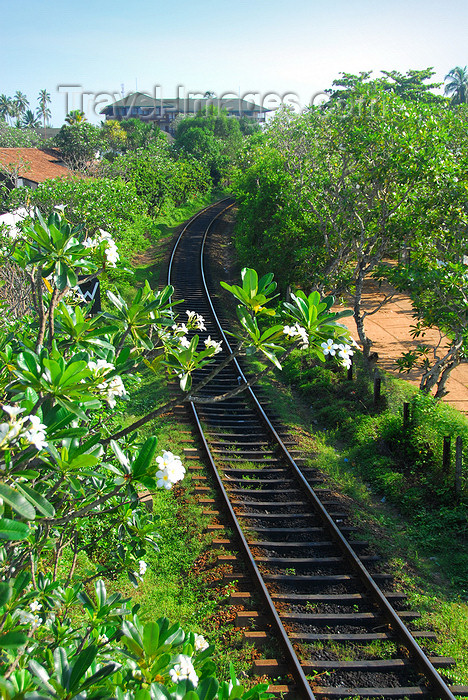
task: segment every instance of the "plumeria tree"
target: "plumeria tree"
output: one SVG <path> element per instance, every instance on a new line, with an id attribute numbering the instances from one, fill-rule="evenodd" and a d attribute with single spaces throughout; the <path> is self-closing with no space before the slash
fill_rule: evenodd
<path id="1" fill-rule="evenodd" d="M 235 356 L 259 352 L 276 367 L 295 348 L 306 347 L 320 358 L 338 351 L 346 365 L 347 330 L 337 322 L 343 314 L 332 313 L 333 297 L 322 299 L 317 292 L 307 296 L 299 291 L 285 304 L 273 308 L 275 285 L 271 273 L 259 279 L 255 270 L 243 269 L 241 286 L 226 286 L 236 298 L 240 328 L 233 351 L 200 383 L 193 382 L 194 371 L 212 362 L 222 345 L 209 337 L 202 343 L 197 331 L 204 330 L 204 318 L 189 309 L 178 315 L 171 286 L 155 291 L 146 283 L 129 303 L 116 293 L 109 293 L 107 311 L 92 316 L 80 295 L 80 282 L 89 281 L 118 264 L 117 246 L 105 230 L 91 236 L 84 227 L 72 225 L 57 211 L 46 218 L 37 212 L 10 227 L 4 253 L 29 279 L 32 308 L 24 325 L 8 323 L 0 331 L 0 568 L 0 695 L 7 700 L 25 698 L 118 698 L 122 700 L 158 698 L 215 699 L 268 697 L 265 684 L 246 691 L 235 678 L 221 684 L 215 677 L 210 648 L 204 639 L 164 619 L 143 625 L 135 611 L 118 593 L 108 596 L 101 576 L 125 572 L 136 587 L 147 570 L 146 553 L 158 547 L 156 519 L 142 505 L 141 494 L 158 488 L 169 489 L 184 478 L 185 469 L 179 457 L 166 450 L 158 456 L 157 437 L 140 438 L 138 429 L 182 399 L 167 403 L 124 428 L 117 426 L 111 410 L 128 397 L 136 374 L 143 369 L 157 371 L 161 367 L 178 377 L 184 401 L 204 401 L 198 391 Z M 92 550 L 97 522 L 117 535 L 103 562 L 76 567 L 81 554 Z M 230 393 L 243 391 L 249 382 Z"/>

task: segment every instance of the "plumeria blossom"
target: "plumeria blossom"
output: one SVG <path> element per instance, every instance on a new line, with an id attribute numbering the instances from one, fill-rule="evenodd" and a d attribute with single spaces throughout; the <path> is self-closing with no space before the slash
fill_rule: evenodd
<path id="1" fill-rule="evenodd" d="M 174 668 L 169 671 L 171 679 L 174 683 L 177 683 L 184 680 L 190 680 L 196 688 L 198 684 L 198 677 L 197 675 L 190 657 L 183 655 L 179 655 L 179 663 L 175 664 Z"/>
<path id="2" fill-rule="evenodd" d="M 112 408 L 116 405 L 116 397 L 123 398 L 128 395 L 122 380 L 120 376 L 116 375 L 107 384 L 105 398 L 109 406 Z"/>
<path id="3" fill-rule="evenodd" d="M 175 335 L 185 335 L 188 333 L 188 329 L 186 325 L 187 324 L 181 323 L 179 324 L 173 324 L 171 328 Z"/>
<path id="4" fill-rule="evenodd" d="M 148 567 L 146 562 L 144 560 L 140 560 L 139 563 L 139 575 L 143 577 L 146 572 Z"/>
<path id="5" fill-rule="evenodd" d="M 95 238 L 87 238 L 83 243 L 84 246 L 94 250 L 99 247 L 101 243 L 104 243 L 105 253 L 107 262 L 110 267 L 115 267 L 119 259 L 118 249 L 110 233 L 109 233 L 102 229 L 99 229 L 99 235 Z"/>
<path id="6" fill-rule="evenodd" d="M 301 348 L 303 349 L 309 347 L 309 339 L 308 334 L 305 328 L 304 328 L 297 323 L 292 326 L 284 326 L 283 331 L 284 334 L 292 338 L 292 339 L 301 340 Z"/>
<path id="7" fill-rule="evenodd" d="M 196 634 L 195 633 L 194 648 L 196 652 L 201 652 L 208 648 L 209 644 L 208 643 L 202 635 Z"/>
<path id="8" fill-rule="evenodd" d="M 340 344 L 338 347 L 339 351 L 338 354 L 342 359 L 342 363 L 345 368 L 349 369 L 352 363 L 352 359 L 351 357 L 354 353 L 350 345 L 344 344 Z"/>
<path id="9" fill-rule="evenodd" d="M 193 311 L 185 310 L 188 317 L 187 324 L 189 329 L 206 330 L 205 322 L 203 317 L 199 314 Z"/>
<path id="10" fill-rule="evenodd" d="M 217 354 L 222 351 L 222 343 L 211 339 L 211 336 L 207 336 L 209 337 L 204 341 L 205 345 L 207 348 L 212 347 L 214 348 L 214 354 Z"/>
<path id="11" fill-rule="evenodd" d="M 48 445 L 48 443 L 46 440 L 46 425 L 43 424 L 38 416 L 33 415 L 28 417 L 31 424 L 24 434 L 25 439 L 32 444 L 39 450 Z"/>
<path id="12" fill-rule="evenodd" d="M 17 224 L 23 221 L 26 217 L 30 215 L 27 209 L 22 207 L 17 209 L 12 212 L 5 213 L 0 216 L 0 224 L 5 224 L 8 229 L 8 234 L 11 240 L 16 240 L 22 234 L 21 230 L 17 228 Z"/>
<path id="13" fill-rule="evenodd" d="M 176 483 L 184 478 L 185 473 L 185 469 L 179 457 L 168 451 L 164 451 L 162 456 L 158 456 L 156 460 L 159 466 L 159 469 L 156 474 L 157 482 L 157 487 L 169 489 Z"/>
<path id="14" fill-rule="evenodd" d="M 111 267 L 115 267 L 119 259 L 118 249 L 111 235 L 107 232 L 102 229 L 99 229 L 100 234 L 98 238 L 99 243 L 104 242 L 105 244 L 107 261 Z"/>
<path id="15" fill-rule="evenodd" d="M 164 488 L 168 490 L 171 489 L 173 485 L 166 470 L 159 470 L 156 472 L 157 486 L 159 488 Z"/>
<path id="16" fill-rule="evenodd" d="M 88 366 L 95 378 L 103 377 L 104 381 L 100 383 L 97 387 L 110 407 L 113 408 L 116 404 L 116 397 L 125 397 L 128 395 L 122 380 L 120 376 L 118 375 L 106 380 L 105 377 L 109 372 L 115 369 L 113 364 L 99 358 L 97 361 L 89 361 Z"/>
<path id="17" fill-rule="evenodd" d="M 189 348 L 190 344 L 190 342 L 187 337 L 184 336 L 179 339 L 180 346 L 184 348 Z"/>
<path id="18" fill-rule="evenodd" d="M 339 347 L 338 345 L 334 343 L 333 339 L 328 339 L 327 341 L 322 343 L 321 346 L 323 350 L 323 354 L 326 356 L 326 355 L 335 356 L 337 351 Z"/>
<path id="19" fill-rule="evenodd" d="M 7 447 L 18 443 L 21 438 L 32 444 L 39 450 L 47 446 L 46 435 L 46 427 L 41 421 L 39 417 L 34 415 L 28 416 L 22 416 L 20 415 L 25 409 L 13 406 L 3 406 L 3 410 L 9 415 L 9 421 L 0 424 L 0 447 Z"/>

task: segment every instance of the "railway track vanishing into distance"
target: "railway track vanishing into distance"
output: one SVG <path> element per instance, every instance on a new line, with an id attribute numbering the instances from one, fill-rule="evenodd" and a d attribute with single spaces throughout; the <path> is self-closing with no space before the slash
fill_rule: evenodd
<path id="1" fill-rule="evenodd" d="M 446 699 L 468 695 L 468 687 L 451 686 L 439 675 L 455 663 L 453 659 L 427 656 L 418 644 L 435 636 L 430 632 L 410 632 L 405 623 L 418 615 L 406 609 L 405 596 L 393 590 L 391 576 L 382 571 L 382 564 L 346 521 L 346 515 L 323 487 L 317 470 L 302 466 L 303 461 L 294 450 L 294 440 L 273 418 L 269 419 L 259 391 L 250 389 L 223 402 L 190 404 L 190 410 L 212 470 L 219 510 L 226 515 L 248 572 L 234 577 L 242 588 L 235 595 L 236 600 L 261 600 L 261 614 L 254 610 L 237 615 L 240 626 L 243 618 L 256 622 L 259 629 L 244 633 L 248 641 L 265 642 L 269 638 L 260 626 L 263 619 L 277 643 L 278 659 L 256 660 L 256 673 L 286 680 L 274 681 L 272 690 L 289 698 L 411 698 L 428 697 Z M 209 294 L 203 263 L 206 238 L 215 222 L 233 203 L 224 199 L 194 216 L 182 231 L 173 250 L 167 279 L 175 288 L 174 300 L 185 299 L 185 307 L 204 316 L 207 331 L 197 333 L 203 341 L 208 335 L 223 342 L 223 352 L 215 356 L 220 363 L 230 349 Z M 230 391 L 246 380 L 240 366 L 234 360 L 199 392 L 199 397 L 210 398 Z M 195 373 L 194 386 L 211 372 L 213 365 Z"/>

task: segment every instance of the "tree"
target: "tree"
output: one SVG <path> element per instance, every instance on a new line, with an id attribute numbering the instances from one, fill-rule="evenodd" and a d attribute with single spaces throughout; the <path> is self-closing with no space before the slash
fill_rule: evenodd
<path id="1" fill-rule="evenodd" d="M 162 143 L 164 141 L 167 145 L 167 136 L 163 133 L 155 122 L 143 122 L 141 119 L 131 118 L 120 122 L 121 127 L 125 130 L 127 137 L 127 149 L 129 150 L 141 148 L 145 149 L 154 144 Z"/>
<path id="2" fill-rule="evenodd" d="M 64 160 L 71 169 L 79 171 L 86 171 L 95 159 L 103 144 L 103 136 L 100 128 L 84 121 L 68 125 L 63 125 L 58 134 L 54 137 L 54 141 L 61 151 Z"/>
<path id="3" fill-rule="evenodd" d="M 20 129 L 10 126 L 4 121 L 0 121 L 0 147 L 16 148 L 21 147 L 36 147 L 41 141 L 41 139 L 37 132 L 33 129 L 26 128 Z"/>
<path id="4" fill-rule="evenodd" d="M 405 100 L 384 90 L 361 84 L 360 105 L 351 104 L 345 109 L 336 101 L 323 109 L 311 108 L 304 116 L 284 112 L 277 115 L 265 132 L 265 141 L 276 153 L 289 177 L 286 206 L 282 195 L 272 202 L 272 219 L 263 226 L 261 249 L 276 248 L 276 258 L 281 258 L 281 252 L 289 262 L 293 251 L 296 257 L 294 273 L 283 265 L 283 274 L 307 289 L 314 288 L 349 294 L 353 305 L 353 314 L 365 357 L 369 357 L 372 341 L 366 336 L 365 319 L 370 312 L 362 307 L 362 292 L 365 279 L 385 255 L 397 251 L 402 242 L 412 240 L 417 231 L 423 237 L 425 223 L 437 218 L 448 201 L 439 195 L 455 172 L 464 183 L 466 179 L 454 136 L 462 137 L 449 110 L 440 110 L 437 105 Z M 254 176 L 262 157 L 264 147 L 261 143 L 246 158 L 252 165 L 240 175 L 240 189 L 244 199 L 240 209 L 241 230 L 249 237 L 243 221 L 251 218 L 250 207 L 253 201 L 261 201 L 261 194 L 255 192 L 269 185 L 269 178 Z M 275 232 L 289 230 L 283 241 Z"/>
<path id="5" fill-rule="evenodd" d="M 446 82 L 444 93 L 451 97 L 451 104 L 456 105 L 468 103 L 468 71 L 466 65 L 464 68 L 457 66 L 450 71 L 445 77 Z"/>
<path id="6" fill-rule="evenodd" d="M 427 83 L 435 73 L 431 67 L 423 70 L 409 70 L 404 74 L 394 70 L 381 72 L 384 77 L 372 78 L 372 71 L 363 71 L 358 74 L 341 73 L 342 77 L 332 81 L 333 88 L 324 91 L 330 95 L 330 102 L 341 101 L 353 101 L 357 103 L 370 92 L 393 94 L 408 102 L 420 102 L 434 104 L 442 104 L 446 101 L 442 96 L 434 93 L 441 85 L 441 83 Z"/>
<path id="7" fill-rule="evenodd" d="M 20 118 L 29 106 L 29 103 L 26 95 L 20 91 L 17 91 L 13 99 L 13 103 L 16 109 L 16 114 L 14 115 Z"/>
<path id="8" fill-rule="evenodd" d="M 108 148 L 106 151 L 106 157 L 112 157 L 121 153 L 126 150 L 127 140 L 127 134 L 125 130 L 117 120 L 107 120 L 102 126 L 103 141 Z"/>
<path id="9" fill-rule="evenodd" d="M 50 95 L 46 89 L 40 89 L 38 99 L 39 105 L 36 111 L 38 116 L 42 119 L 43 123 L 44 133 L 44 138 L 46 131 L 46 126 L 51 116 L 51 112 L 48 105 L 51 101 Z"/>
<path id="10" fill-rule="evenodd" d="M 387 271 L 387 278 L 401 290 L 410 294 L 416 323 L 413 329 L 413 337 L 421 340 L 416 349 L 406 352 L 398 362 L 401 371 L 409 371 L 418 365 L 422 368 L 420 388 L 426 394 L 436 387 L 435 398 L 441 398 L 447 394 L 446 383 L 452 371 L 468 353 L 468 275 L 466 265 L 460 262 L 446 261 L 413 254 L 411 264 L 408 268 L 400 267 Z M 439 333 L 439 341 L 432 350 L 423 343 L 426 329 L 436 329 Z"/>
<path id="11" fill-rule="evenodd" d="M 39 118 L 35 116 L 34 112 L 29 109 L 24 112 L 21 124 L 23 128 L 36 128 L 40 126 L 40 122 Z"/>
<path id="12" fill-rule="evenodd" d="M 218 184 L 228 173 L 230 165 L 234 160 L 242 142 L 242 137 L 238 120 L 229 118 L 226 112 L 216 114 L 213 106 L 211 109 L 207 109 L 207 114 L 194 117 L 187 117 L 179 121 L 176 129 L 174 145 L 177 152 L 188 154 L 207 165 L 214 183 Z"/>
<path id="13" fill-rule="evenodd" d="M 74 125 L 81 124 L 87 121 L 85 113 L 79 110 L 72 110 L 65 116 L 65 122 L 70 125 Z"/>
<path id="14" fill-rule="evenodd" d="M 11 98 L 6 96 L 5 94 L 0 94 L 0 119 L 5 120 L 11 116 Z"/>

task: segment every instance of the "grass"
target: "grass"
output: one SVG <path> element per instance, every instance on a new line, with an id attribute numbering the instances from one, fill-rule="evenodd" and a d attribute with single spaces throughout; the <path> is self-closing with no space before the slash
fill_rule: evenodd
<path id="1" fill-rule="evenodd" d="M 308 455 L 307 466 L 318 468 L 345 497 L 354 521 L 362 529 L 362 536 L 381 552 L 401 589 L 407 593 L 410 607 L 422 613 L 416 627 L 435 630 L 437 641 L 424 641 L 425 648 L 436 655 L 451 656 L 457 660 L 457 666 L 450 674 L 454 684 L 468 685 L 468 547 L 466 523 L 467 505 L 463 499 L 455 503 L 452 474 L 440 474 L 441 455 L 436 446 L 445 434 L 466 434 L 467 419 L 450 407 L 420 395 L 403 381 L 385 377 L 385 397 L 379 406 L 373 406 L 371 382 L 362 375 L 357 381 L 349 382 L 330 370 L 320 367 L 313 373 L 305 372 L 296 361 L 280 375 L 262 382 L 263 391 L 272 399 L 275 411 L 295 436 L 301 449 Z M 402 430 L 402 401 L 411 402 L 413 421 L 406 434 Z M 393 451 L 387 449 L 388 442 L 403 437 L 410 443 Z"/>

